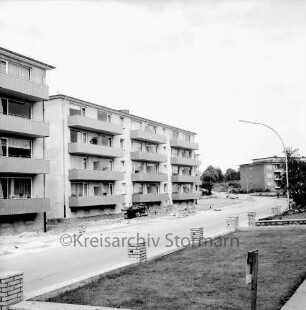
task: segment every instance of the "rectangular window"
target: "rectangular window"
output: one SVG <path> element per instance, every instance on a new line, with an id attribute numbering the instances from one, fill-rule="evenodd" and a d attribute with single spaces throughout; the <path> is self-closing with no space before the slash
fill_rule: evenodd
<path id="1" fill-rule="evenodd" d="M 179 173 L 179 167 L 174 165 L 172 165 L 172 174 L 174 175 L 178 175 Z"/>
<path id="2" fill-rule="evenodd" d="M 78 142 L 78 135 L 79 137 L 78 131 L 72 130 L 70 130 L 70 141 L 73 142 Z"/>
<path id="3" fill-rule="evenodd" d="M 180 191 L 180 185 L 176 183 L 175 182 L 172 186 L 172 192 L 175 193 L 179 193 Z"/>
<path id="4" fill-rule="evenodd" d="M 0 178 L 0 198 L 9 199 L 15 199 L 19 198 L 20 199 L 31 198 L 32 188 L 31 190 L 32 184 L 31 178 Z"/>
<path id="5" fill-rule="evenodd" d="M 120 139 L 120 147 L 123 151 L 124 149 L 124 139 Z"/>
<path id="6" fill-rule="evenodd" d="M 124 128 L 124 117 L 122 116 L 120 116 L 120 122 L 123 128 Z"/>
<path id="7" fill-rule="evenodd" d="M 94 170 L 111 171 L 113 171 L 113 160 L 109 159 L 102 159 L 98 161 L 96 161 L 92 164 L 94 164 Z"/>
<path id="8" fill-rule="evenodd" d="M 189 184 L 184 184 L 182 185 L 183 193 L 187 193 L 191 192 L 191 185 Z"/>
<path id="9" fill-rule="evenodd" d="M 147 124 L 145 128 L 145 131 L 150 132 L 156 134 L 156 126 L 155 126 L 148 124 Z"/>
<path id="10" fill-rule="evenodd" d="M 99 110 L 97 112 L 97 116 L 98 120 L 111 123 L 111 114 L 109 114 L 103 111 Z"/>
<path id="11" fill-rule="evenodd" d="M 82 117 L 86 117 L 86 108 L 85 107 L 81 107 L 81 115 Z"/>
<path id="12" fill-rule="evenodd" d="M 149 194 L 158 194 L 159 192 L 159 184 L 152 183 L 148 183 L 147 186 L 148 195 Z"/>
<path id="13" fill-rule="evenodd" d="M 72 116 L 77 115 L 81 116 L 81 111 L 80 106 L 72 104 L 70 104 L 69 107 L 69 115 Z"/>
<path id="14" fill-rule="evenodd" d="M 166 183 L 164 183 L 164 193 L 168 193 L 168 184 Z"/>
<path id="15" fill-rule="evenodd" d="M 122 191 L 122 195 L 126 195 L 126 183 L 122 183 L 121 185 Z"/>
<path id="16" fill-rule="evenodd" d="M 180 169 L 180 173 L 183 175 L 191 175 L 192 169 L 191 167 L 181 167 Z"/>
<path id="17" fill-rule="evenodd" d="M 146 152 L 151 153 L 157 153 L 157 146 L 156 144 L 152 144 L 146 143 L 145 148 L 146 148 Z"/>
<path id="18" fill-rule="evenodd" d="M 126 172 L 125 169 L 125 162 L 123 159 L 121 162 L 121 172 Z"/>
<path id="19" fill-rule="evenodd" d="M 71 183 L 71 196 L 73 197 L 77 197 L 88 196 L 88 184 L 86 183 Z"/>
<path id="20" fill-rule="evenodd" d="M 88 169 L 88 158 L 87 157 L 83 157 L 82 160 L 82 169 Z"/>
<path id="21" fill-rule="evenodd" d="M 172 148 L 171 151 L 172 156 L 174 157 L 178 157 L 178 150 L 174 148 Z"/>
<path id="22" fill-rule="evenodd" d="M 0 59 L 0 72 L 7 73 L 8 73 L 8 65 L 7 61 Z"/>
<path id="23" fill-rule="evenodd" d="M 23 79 L 30 80 L 30 68 L 28 67 L 17 64 L 16 63 L 8 62 L 8 74 L 10 74 L 18 77 Z"/>
<path id="24" fill-rule="evenodd" d="M 174 139 L 178 139 L 179 135 L 179 132 L 177 131 L 172 131 L 172 138 Z"/>
<path id="25" fill-rule="evenodd" d="M 144 193 L 143 184 L 139 183 L 133 183 L 133 194 L 142 194 Z"/>
<path id="26" fill-rule="evenodd" d="M 142 143 L 141 142 L 133 141 L 132 148 L 133 146 L 133 151 L 142 151 Z"/>
<path id="27" fill-rule="evenodd" d="M 0 155 L 11 157 L 22 157 L 31 158 L 32 154 L 32 144 L 31 140 L 22 139 L 14 138 L 9 138 L 1 137 L 1 146 Z"/>
<path id="28" fill-rule="evenodd" d="M 146 171 L 147 173 L 156 174 L 157 174 L 159 169 L 159 165 L 158 164 L 148 163 L 147 162 Z"/>
<path id="29" fill-rule="evenodd" d="M 20 117 L 31 119 L 31 105 L 30 103 L 22 102 L 14 100 L 8 100 L 8 114 L 13 115 Z"/>
<path id="30" fill-rule="evenodd" d="M 141 162 L 133 161 L 133 173 L 143 173 L 144 171 L 144 164 Z"/>

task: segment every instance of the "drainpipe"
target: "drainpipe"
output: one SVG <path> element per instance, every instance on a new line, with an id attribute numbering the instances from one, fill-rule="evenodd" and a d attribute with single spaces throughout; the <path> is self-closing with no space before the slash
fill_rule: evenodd
<path id="1" fill-rule="evenodd" d="M 67 99 L 67 96 L 66 96 L 62 105 L 62 130 L 63 148 L 63 159 L 62 157 L 63 165 L 63 187 L 64 193 L 63 191 L 64 207 L 64 217 L 65 219 L 67 215 L 66 212 L 66 182 L 65 175 L 66 171 L 65 156 L 65 145 L 66 147 L 65 138 L 65 127 L 64 110 L 64 104 Z"/>
<path id="2" fill-rule="evenodd" d="M 43 214 L 44 232 L 45 234 L 47 231 L 47 214 L 45 211 Z M 43 174 L 43 193 L 44 199 L 46 196 L 46 174 Z M 43 159 L 45 159 L 45 137 L 43 137 Z M 45 102 L 43 99 L 43 123 L 45 120 Z"/>

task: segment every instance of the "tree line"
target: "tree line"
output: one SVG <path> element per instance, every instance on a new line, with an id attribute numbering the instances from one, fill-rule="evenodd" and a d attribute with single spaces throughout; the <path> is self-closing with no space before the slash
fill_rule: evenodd
<path id="1" fill-rule="evenodd" d="M 231 169 L 233 168 L 228 168 L 224 174 L 221 169 L 219 167 L 215 167 L 211 165 L 209 165 L 203 173 L 202 172 L 201 179 L 202 183 L 206 182 L 211 183 L 229 182 L 232 181 L 239 181 L 240 179 L 240 174 L 239 170 Z"/>

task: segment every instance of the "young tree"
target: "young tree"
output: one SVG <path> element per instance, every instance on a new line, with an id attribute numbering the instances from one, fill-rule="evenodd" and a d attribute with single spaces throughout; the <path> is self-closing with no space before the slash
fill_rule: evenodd
<path id="1" fill-rule="evenodd" d="M 290 198 L 292 198 L 299 207 L 305 207 L 306 203 L 306 162 L 299 156 L 298 149 L 293 149 L 289 148 L 285 151 L 287 152 L 288 164 L 289 191 Z M 286 180 L 286 173 L 287 172 L 283 173 L 280 182 L 279 180 L 279 185 L 285 193 L 287 185 Z M 285 171 L 285 161 L 283 165 Z"/>

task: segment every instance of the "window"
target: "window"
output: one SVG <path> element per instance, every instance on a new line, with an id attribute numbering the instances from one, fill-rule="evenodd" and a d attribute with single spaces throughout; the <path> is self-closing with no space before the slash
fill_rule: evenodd
<path id="1" fill-rule="evenodd" d="M 125 169 L 125 162 L 123 159 L 121 162 L 121 170 L 122 172 L 126 172 Z"/>
<path id="2" fill-rule="evenodd" d="M 77 115 L 81 116 L 81 111 L 80 106 L 75 105 L 71 104 L 69 106 L 69 115 L 72 116 Z"/>
<path id="3" fill-rule="evenodd" d="M 82 141 L 83 143 L 87 143 L 87 134 L 88 133 L 84 132 L 82 134 Z"/>
<path id="4" fill-rule="evenodd" d="M 96 161 L 93 163 L 94 167 L 94 170 L 111 171 L 113 171 L 113 160 L 109 159 L 102 159 L 98 161 Z"/>
<path id="5" fill-rule="evenodd" d="M 175 183 L 174 183 L 172 187 L 172 192 L 175 193 L 179 193 L 180 192 L 180 188 L 179 184 Z"/>
<path id="6" fill-rule="evenodd" d="M 181 169 L 181 174 L 184 175 L 191 175 L 191 171 L 192 171 L 191 167 L 181 167 L 180 171 Z"/>
<path id="7" fill-rule="evenodd" d="M 111 114 L 109 114 L 103 111 L 99 110 L 97 112 L 97 116 L 98 120 L 101 120 L 102 121 L 111 123 Z"/>
<path id="8" fill-rule="evenodd" d="M 25 118 L 31 119 L 31 107 L 32 107 L 30 103 L 21 101 L 13 100 L 4 98 L 0 98 L 0 113 L 2 113 L 8 115 L 12 115 Z"/>
<path id="9" fill-rule="evenodd" d="M 123 127 L 124 129 L 124 117 L 122 116 L 120 116 L 120 120 L 121 124 Z"/>
<path id="10" fill-rule="evenodd" d="M 191 192 L 191 185 L 189 184 L 184 184 L 182 185 L 183 193 L 187 193 Z"/>
<path id="11" fill-rule="evenodd" d="M 123 151 L 124 149 L 124 139 L 120 139 L 120 147 Z"/>
<path id="12" fill-rule="evenodd" d="M 172 131 L 172 138 L 174 139 L 178 139 L 179 135 L 179 132 L 177 131 Z"/>
<path id="13" fill-rule="evenodd" d="M 181 155 L 182 157 L 187 158 L 191 158 L 191 152 L 186 150 L 182 150 Z"/>
<path id="14" fill-rule="evenodd" d="M 71 183 L 71 196 L 73 197 L 77 197 L 88 196 L 88 184 L 86 183 Z"/>
<path id="15" fill-rule="evenodd" d="M 0 178 L 0 198 L 8 199 L 27 198 L 31 198 L 32 186 L 31 178 Z"/>
<path id="16" fill-rule="evenodd" d="M 162 128 L 163 135 L 167 134 L 166 133 L 166 128 Z"/>
<path id="17" fill-rule="evenodd" d="M 8 74 L 10 74 L 19 77 L 23 79 L 30 80 L 30 68 L 28 67 L 17 64 L 16 63 L 8 62 Z"/>
<path id="18" fill-rule="evenodd" d="M 173 157 L 178 157 L 178 150 L 173 148 L 172 148 L 171 152 Z"/>
<path id="19" fill-rule="evenodd" d="M 150 132 L 156 134 L 157 127 L 149 124 L 147 124 L 145 128 L 145 131 Z"/>
<path id="20" fill-rule="evenodd" d="M 133 183 L 133 194 L 143 194 L 144 192 L 143 185 L 140 183 Z"/>
<path id="21" fill-rule="evenodd" d="M 133 140 L 132 148 L 133 146 L 133 151 L 142 151 L 142 144 L 140 142 L 134 141 Z"/>
<path id="22" fill-rule="evenodd" d="M 122 191 L 122 195 L 126 195 L 126 183 L 122 183 L 121 185 Z"/>
<path id="23" fill-rule="evenodd" d="M 178 175 L 179 173 L 179 167 L 178 166 L 174 166 L 173 164 L 172 169 L 172 174 L 174 175 Z"/>
<path id="24" fill-rule="evenodd" d="M 191 142 L 191 135 L 190 134 L 186 134 L 184 135 L 185 141 L 187 141 Z"/>
<path id="25" fill-rule="evenodd" d="M 167 193 L 168 191 L 168 185 L 166 182 L 164 185 L 164 193 Z"/>
<path id="26" fill-rule="evenodd" d="M 147 186 L 147 190 L 148 194 L 158 194 L 159 192 L 159 184 L 152 183 L 148 183 Z"/>
<path id="27" fill-rule="evenodd" d="M 82 169 L 88 169 L 88 158 L 87 157 L 83 157 L 82 160 Z"/>
<path id="28" fill-rule="evenodd" d="M 145 165 L 141 162 L 133 161 L 133 173 L 139 173 L 144 172 L 143 166 Z"/>
<path id="29" fill-rule="evenodd" d="M 72 130 L 70 130 L 70 141 L 73 142 L 78 142 L 78 131 Z"/>
<path id="30" fill-rule="evenodd" d="M 0 72 L 8 73 L 8 62 L 4 60 L 0 59 Z"/>
<path id="31" fill-rule="evenodd" d="M 157 174 L 159 169 L 159 165 L 154 163 L 148 163 L 146 167 L 146 172 L 149 173 L 153 174 Z"/>
<path id="32" fill-rule="evenodd" d="M 11 138 L 1 137 L 1 141 L 0 139 L 1 144 L 0 155 L 11 157 L 24 157 L 31 158 L 32 154 L 32 145 L 31 140 L 20 139 L 16 138 Z"/>
<path id="33" fill-rule="evenodd" d="M 151 153 L 157 153 L 157 146 L 158 145 L 154 144 L 147 143 L 145 144 L 146 152 Z"/>
<path id="34" fill-rule="evenodd" d="M 81 116 L 84 117 L 86 116 L 86 108 L 85 107 L 81 107 Z"/>

